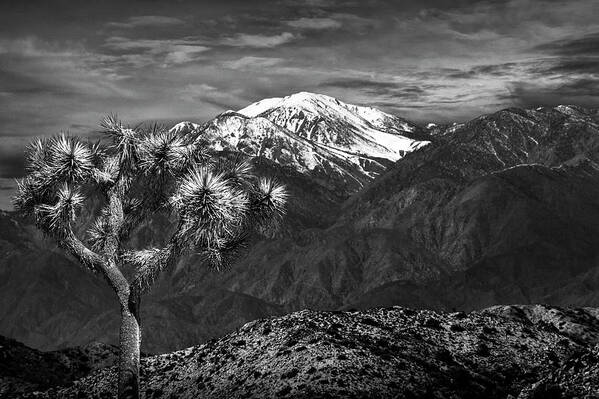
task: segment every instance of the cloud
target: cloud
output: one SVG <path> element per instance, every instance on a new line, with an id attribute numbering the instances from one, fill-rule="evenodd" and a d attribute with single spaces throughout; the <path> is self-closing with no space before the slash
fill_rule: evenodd
<path id="1" fill-rule="evenodd" d="M 533 47 L 531 51 L 538 52 L 546 56 L 539 59 L 536 66 L 532 69 L 535 74 L 542 75 L 552 74 L 564 77 L 575 77 L 579 74 L 579 77 L 599 79 L 599 32 L 576 36 L 572 36 L 562 39 L 543 43 Z"/>
<path id="2" fill-rule="evenodd" d="M 180 93 L 182 99 L 191 102 L 200 102 L 210 104 L 214 106 L 218 109 L 224 110 L 241 108 L 247 101 L 239 97 L 239 89 L 237 93 L 227 91 L 204 83 L 199 84 L 187 84 Z"/>
<path id="3" fill-rule="evenodd" d="M 226 68 L 238 70 L 259 69 L 272 67 L 280 64 L 283 62 L 283 58 L 273 57 L 264 57 L 250 56 L 246 56 L 235 60 L 222 62 L 222 65 Z"/>
<path id="4" fill-rule="evenodd" d="M 220 43 L 227 46 L 240 47 L 270 48 L 272 48 L 293 41 L 299 37 L 289 32 L 284 32 L 278 35 L 247 34 L 238 34 L 232 37 L 225 38 L 220 41 Z"/>
<path id="5" fill-rule="evenodd" d="M 483 77 L 502 78 L 512 76 L 517 73 L 519 68 L 530 63 L 509 62 L 507 63 L 491 64 L 475 65 L 466 70 L 448 68 L 441 71 L 446 72 L 445 77 L 451 79 L 469 79 Z"/>
<path id="6" fill-rule="evenodd" d="M 354 89 L 362 89 L 373 90 L 386 89 L 390 87 L 395 87 L 398 85 L 396 83 L 384 82 L 358 78 L 340 78 L 336 79 L 330 80 L 320 83 L 320 87 L 336 87 Z"/>
<path id="7" fill-rule="evenodd" d="M 167 64 L 180 64 L 194 61 L 200 59 L 200 54 L 211 49 L 209 47 L 194 45 L 187 45 L 177 44 L 169 47 L 165 53 L 165 57 L 164 62 Z"/>
<path id="8" fill-rule="evenodd" d="M 178 18 L 164 16 L 148 15 L 145 16 L 134 16 L 129 18 L 124 22 L 109 22 L 105 25 L 111 27 L 129 29 L 143 27 L 168 27 L 174 25 L 182 25 L 186 23 Z"/>
<path id="9" fill-rule="evenodd" d="M 299 19 L 293 20 L 286 22 L 287 25 L 295 28 L 304 29 L 322 30 L 327 29 L 334 29 L 339 28 L 343 25 L 340 21 L 330 18 L 308 18 L 304 17 Z"/>
<path id="10" fill-rule="evenodd" d="M 52 43 L 33 37 L 0 40 L 0 53 L 4 54 L 0 59 L 0 86 L 4 93 L 3 98 L 10 98 L 4 102 L 0 114 L 0 135 L 20 135 L 53 134 L 67 128 L 73 123 L 90 126 L 95 124 L 102 114 L 119 104 L 132 103 L 140 100 L 140 89 L 123 84 L 125 77 L 115 65 L 116 58 L 89 51 L 84 47 L 75 43 L 63 44 Z"/>
<path id="11" fill-rule="evenodd" d="M 559 57 L 547 59 L 535 63 L 534 67 L 530 67 L 530 71 L 540 75 L 544 75 L 551 74 L 563 76 L 564 75 L 585 75 L 599 77 L 599 57 L 591 57 L 580 56 L 576 57 Z"/>
<path id="12" fill-rule="evenodd" d="M 509 93 L 505 99 L 509 100 L 519 106 L 525 107 L 546 106 L 552 106 L 558 104 L 566 104 L 579 105 L 587 107 L 599 107 L 599 80 L 595 79 L 579 78 L 572 78 L 551 84 L 551 83 L 528 81 L 513 82 L 508 85 Z"/>
<path id="13" fill-rule="evenodd" d="M 114 52 L 118 52 L 122 60 L 131 62 L 135 64 L 139 67 L 160 62 L 165 65 L 174 64 L 181 64 L 197 60 L 201 58 L 200 54 L 212 49 L 193 40 L 184 40 L 133 39 L 117 36 L 107 38 L 103 46 L 106 49 Z"/>
<path id="14" fill-rule="evenodd" d="M 135 94 L 123 89 L 117 82 L 120 77 L 114 69 L 106 65 L 115 59 L 87 51 L 84 47 L 77 45 L 60 46 L 54 43 L 47 42 L 34 37 L 7 40 L 0 40 L 0 54 L 7 54 L 0 63 L 0 72 L 3 76 L 6 84 L 3 88 L 5 92 L 16 92 L 36 94 L 74 95 L 84 93 L 103 97 L 117 95 L 127 97 Z"/>
<path id="15" fill-rule="evenodd" d="M 427 93 L 428 88 L 418 85 L 404 82 L 384 81 L 378 81 L 369 79 L 355 78 L 340 78 L 325 81 L 319 84 L 319 87 L 328 88 L 332 87 L 345 89 L 358 90 L 362 92 L 378 96 L 390 98 L 400 98 L 406 100 L 416 100 Z"/>
<path id="16" fill-rule="evenodd" d="M 533 49 L 544 53 L 561 56 L 599 56 L 599 32 L 592 33 L 576 37 L 571 37 L 552 41 L 535 46 Z"/>

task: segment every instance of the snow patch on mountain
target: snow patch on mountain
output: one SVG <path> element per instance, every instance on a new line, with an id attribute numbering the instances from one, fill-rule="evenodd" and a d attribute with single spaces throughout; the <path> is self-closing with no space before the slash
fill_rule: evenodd
<path id="1" fill-rule="evenodd" d="M 172 133 L 183 135 L 191 133 L 197 131 L 200 127 L 200 125 L 192 122 L 186 121 L 184 121 L 177 124 L 170 129 L 169 132 Z"/>
<path id="2" fill-rule="evenodd" d="M 406 154 L 426 145 L 429 141 L 419 141 L 408 136 L 419 128 L 405 120 L 373 108 L 346 104 L 332 97 L 313 93 L 301 92 L 286 97 L 265 99 L 252 104 L 238 111 L 225 111 L 209 122 L 201 126 L 187 122 L 183 122 L 170 129 L 179 133 L 193 133 L 197 140 L 202 140 L 215 150 L 234 150 L 253 156 L 263 156 L 282 165 L 288 165 L 303 173 L 308 173 L 324 184 L 330 184 L 344 190 L 355 191 L 383 172 L 386 168 Z"/>
<path id="3" fill-rule="evenodd" d="M 271 98 L 260 101 L 238 111 L 238 113 L 251 117 L 264 117 L 296 134 L 329 147 L 359 155 L 386 159 L 396 161 L 408 153 L 428 144 L 428 141 L 418 141 L 405 137 L 416 130 L 416 126 L 401 118 L 394 116 L 373 108 L 347 104 L 329 96 L 305 92 L 301 92 L 282 98 Z"/>

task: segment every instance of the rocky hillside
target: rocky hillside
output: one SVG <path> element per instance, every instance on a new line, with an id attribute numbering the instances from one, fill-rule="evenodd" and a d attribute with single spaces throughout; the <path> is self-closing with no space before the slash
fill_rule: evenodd
<path id="1" fill-rule="evenodd" d="M 599 341 L 599 311 L 590 308 L 566 309 L 538 305 L 534 306 L 500 306 L 470 313 L 440 313 L 397 307 L 365 311 L 331 312 L 302 311 L 278 318 L 257 320 L 220 339 L 175 352 L 143 359 L 142 387 L 147 398 L 253 398 L 276 397 L 299 398 L 372 398 L 393 397 L 426 398 L 566 398 L 599 396 L 599 375 L 596 368 L 597 348 Z M 114 394 L 115 368 L 107 368 L 97 371 L 68 387 L 50 389 L 42 397 L 65 398 L 109 397 Z"/>
<path id="2" fill-rule="evenodd" d="M 119 352 L 116 347 L 99 343 L 90 344 L 82 347 L 50 352 L 43 352 L 27 347 L 16 341 L 0 336 L 0 397 L 4 398 L 11 397 L 17 398 L 35 391 L 42 391 L 54 386 L 62 386 L 87 375 L 93 371 L 114 365 Z"/>

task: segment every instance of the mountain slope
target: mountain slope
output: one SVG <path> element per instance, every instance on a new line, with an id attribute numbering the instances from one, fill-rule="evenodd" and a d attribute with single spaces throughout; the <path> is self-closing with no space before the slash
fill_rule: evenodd
<path id="1" fill-rule="evenodd" d="M 599 338 L 599 322 L 596 309 L 579 309 L 567 310 L 544 306 L 506 306 L 470 313 L 438 313 L 397 307 L 359 312 L 317 312 L 305 310 L 282 317 L 255 321 L 220 339 L 173 353 L 142 359 L 142 388 L 148 397 L 181 398 L 261 398 L 265 397 L 316 398 L 410 397 L 415 398 L 497 398 L 514 397 L 552 376 L 565 366 L 572 376 L 554 388 L 561 397 L 571 397 L 572 393 L 599 395 L 598 382 L 581 387 L 566 383 L 576 378 L 592 380 L 592 376 L 584 375 L 568 365 L 581 356 L 591 356 Z M 94 373 L 65 389 L 53 389 L 45 393 L 48 397 L 104 397 L 114 392 L 115 368 L 107 368 Z"/>
<path id="2" fill-rule="evenodd" d="M 92 371 L 114 365 L 119 350 L 115 347 L 97 343 L 91 344 L 84 347 L 74 348 L 51 352 L 42 352 L 27 347 L 19 342 L 0 336 L 0 398 L 19 398 L 29 392 L 45 390 L 53 386 L 66 386 L 72 381 L 84 377 Z"/>
<path id="3" fill-rule="evenodd" d="M 312 232 L 307 242 L 295 243 L 291 240 L 261 244 L 227 274 L 223 282 L 232 290 L 243 292 L 292 309 L 307 307 L 323 309 L 357 306 L 364 307 L 398 304 L 446 309 L 472 309 L 499 303 L 544 302 L 567 304 L 577 296 L 574 291 L 555 293 L 561 286 L 598 266 L 599 248 L 599 178 L 587 176 L 579 170 L 552 169 L 539 166 L 520 166 L 512 169 L 480 178 L 452 192 L 444 184 L 428 190 L 432 204 L 425 204 L 429 197 L 415 198 L 413 204 L 403 217 L 394 219 L 390 215 L 372 210 L 373 219 L 384 223 L 381 227 L 343 224 Z M 573 302 L 581 305 L 595 303 L 590 295 L 589 302 Z"/>
<path id="4" fill-rule="evenodd" d="M 362 303 L 366 305 L 376 298 L 420 298 L 424 295 L 446 307 L 473 308 L 508 302 L 595 303 L 591 296 L 583 294 L 579 279 L 599 267 L 599 201 L 599 118 L 596 110 L 561 106 L 554 109 L 506 110 L 479 118 L 445 133 L 443 141 L 404 158 L 390 171 L 347 202 L 338 225 L 350 225 L 355 229 L 387 228 L 399 238 L 406 234 L 409 241 L 429 252 L 437 254 L 455 273 L 426 288 L 421 286 L 411 291 L 397 280 L 395 289 L 389 285 Z M 571 291 L 554 292 L 570 280 Z M 580 300 L 586 295 L 588 302 Z"/>

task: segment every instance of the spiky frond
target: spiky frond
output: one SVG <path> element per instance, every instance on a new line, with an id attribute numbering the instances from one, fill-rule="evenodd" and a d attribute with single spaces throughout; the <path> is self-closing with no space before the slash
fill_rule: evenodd
<path id="1" fill-rule="evenodd" d="M 145 175 L 168 175 L 173 176 L 177 172 L 181 170 L 184 165 L 188 155 L 188 151 L 182 139 L 173 133 L 162 131 L 152 133 L 140 140 L 139 145 L 140 168 Z"/>
<path id="2" fill-rule="evenodd" d="M 182 160 L 178 171 L 179 177 L 195 167 L 202 166 L 206 166 L 210 165 L 211 158 L 209 148 L 200 145 L 196 142 L 192 142 L 190 143 L 188 138 L 176 135 L 178 141 L 182 142 L 182 146 L 178 148 L 178 152 L 181 154 Z"/>
<path id="3" fill-rule="evenodd" d="M 47 168 L 49 159 L 48 142 L 48 138 L 35 138 L 26 148 L 26 170 L 30 173 L 38 173 L 45 168 Z"/>
<path id="4" fill-rule="evenodd" d="M 69 223 L 75 219 L 77 211 L 85 200 L 84 196 L 77 190 L 74 190 L 65 183 L 58 191 L 56 196 L 57 200 L 54 205 L 43 204 L 36 206 L 36 221 L 38 226 L 51 233 L 60 233 L 65 230 Z"/>
<path id="5" fill-rule="evenodd" d="M 98 165 L 102 163 L 102 162 L 105 158 L 107 156 L 106 149 L 102 144 L 100 140 L 96 140 L 96 141 L 90 144 L 89 147 L 92 154 L 94 160 L 94 164 Z"/>
<path id="6" fill-rule="evenodd" d="M 143 205 L 144 204 L 142 200 L 138 198 L 130 197 L 131 198 L 126 198 L 123 202 L 123 210 L 125 214 L 131 214 L 139 211 Z"/>
<path id="7" fill-rule="evenodd" d="M 207 165 L 210 160 L 210 151 L 208 145 L 202 145 L 198 142 L 195 142 L 187 145 L 187 157 L 188 167 L 191 167 L 193 165 Z"/>
<path id="8" fill-rule="evenodd" d="M 179 212 L 181 219 L 181 225 L 179 231 L 178 239 L 195 245 L 199 245 L 209 248 L 218 246 L 220 241 L 233 235 L 235 228 L 239 226 L 248 210 L 249 198 L 243 191 L 228 184 L 222 174 L 218 174 L 206 167 L 200 167 L 192 170 L 180 183 L 179 190 L 171 197 L 170 202 L 174 209 Z"/>
<path id="9" fill-rule="evenodd" d="M 288 196 L 285 186 L 280 184 L 274 178 L 260 178 L 258 186 L 260 193 L 262 197 L 259 203 L 259 206 L 266 208 L 271 212 L 281 215 L 285 213 L 285 206 Z"/>
<path id="10" fill-rule="evenodd" d="M 136 269 L 135 275 L 133 283 L 137 289 L 141 289 L 148 288 L 153 282 L 157 280 L 160 274 L 165 268 L 169 266 L 169 261 L 175 258 L 173 251 L 177 250 L 172 245 L 163 249 L 153 248 L 142 250 L 132 251 L 128 251 L 123 254 L 123 262 L 134 265 Z"/>
<path id="11" fill-rule="evenodd" d="M 68 182 L 80 182 L 85 180 L 91 176 L 94 168 L 93 155 L 89 147 L 77 138 L 64 135 L 60 135 L 50 139 L 47 146 L 48 150 L 48 169 L 39 172 L 52 175 L 55 179 Z"/>
<path id="12" fill-rule="evenodd" d="M 88 230 L 89 241 L 93 250 L 98 251 L 102 250 L 104 248 L 106 241 L 108 237 L 108 226 L 106 220 L 106 218 L 101 216 L 96 219 L 93 224 Z"/>
<path id="13" fill-rule="evenodd" d="M 112 147 L 119 155 L 119 159 L 121 164 L 128 169 L 131 170 L 137 161 L 137 155 L 136 146 L 138 138 L 138 133 L 136 128 L 125 127 L 115 114 L 104 116 L 101 122 L 102 132 L 110 137 L 113 143 Z"/>
<path id="14" fill-rule="evenodd" d="M 102 169 L 94 169 L 93 174 L 93 178 L 96 183 L 104 185 L 114 183 L 114 178 L 111 174 L 106 171 Z"/>
<path id="15" fill-rule="evenodd" d="M 238 155 L 233 159 L 224 158 L 219 158 L 214 167 L 215 170 L 222 174 L 224 178 L 231 182 L 234 186 L 242 186 L 246 185 L 254 178 L 253 171 L 253 167 L 250 161 L 242 158 Z"/>
<path id="16" fill-rule="evenodd" d="M 109 185 L 114 183 L 117 178 L 119 174 L 119 161 L 118 156 L 105 156 L 102 161 L 99 168 L 95 169 L 93 177 L 96 182 L 100 184 L 104 184 Z"/>
<path id="17" fill-rule="evenodd" d="M 255 222 L 260 233 L 269 236 L 275 233 L 278 229 L 283 216 L 285 213 L 285 206 L 288 197 L 287 190 L 284 185 L 278 183 L 275 179 L 271 178 L 262 177 L 258 182 L 254 192 L 252 204 L 252 214 Z"/>
<path id="18" fill-rule="evenodd" d="M 41 185 L 44 183 L 39 181 L 31 175 L 30 175 L 22 179 L 17 179 L 17 192 L 13 199 L 13 205 L 17 211 L 23 214 L 29 214 L 33 212 L 36 205 L 42 202 L 47 195 L 47 190 Z"/>
<path id="19" fill-rule="evenodd" d="M 226 240 L 224 239 L 220 240 L 212 247 L 201 250 L 198 254 L 203 261 L 212 269 L 216 271 L 221 271 L 229 268 L 245 249 L 247 249 L 246 242 L 248 235 L 248 231 L 244 230 L 240 230 L 233 236 Z"/>
<path id="20" fill-rule="evenodd" d="M 259 232 L 267 236 L 272 236 L 278 230 L 281 220 L 285 213 L 285 206 L 287 201 L 288 195 L 287 191 L 284 185 L 279 184 L 275 179 L 263 177 L 259 179 L 258 183 L 253 194 L 252 209 L 253 219 Z"/>

